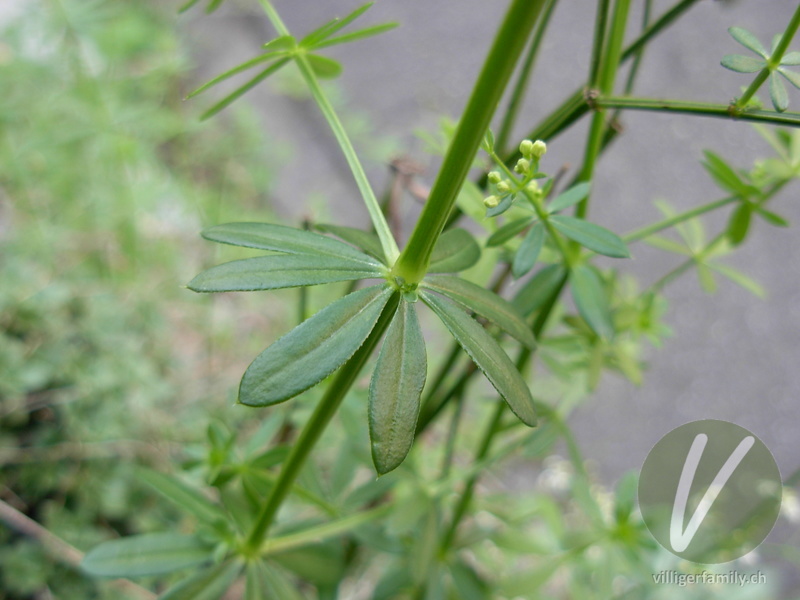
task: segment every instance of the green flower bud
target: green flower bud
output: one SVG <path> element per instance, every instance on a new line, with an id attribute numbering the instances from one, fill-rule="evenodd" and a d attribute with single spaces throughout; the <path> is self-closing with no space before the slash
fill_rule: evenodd
<path id="1" fill-rule="evenodd" d="M 488 208 L 492 208 L 496 207 L 499 203 L 500 199 L 496 196 L 492 195 L 487 197 L 483 200 L 484 205 Z"/>
<path id="2" fill-rule="evenodd" d="M 541 191 L 539 186 L 536 180 L 532 181 L 526 185 L 526 190 L 531 193 L 535 195 L 538 195 Z"/>
<path id="3" fill-rule="evenodd" d="M 511 191 L 511 186 L 508 181 L 502 181 L 496 184 L 496 186 L 498 191 L 502 193 L 507 193 Z"/>
<path id="4" fill-rule="evenodd" d="M 532 152 L 534 145 L 531 140 L 525 139 L 520 143 L 519 148 L 520 153 L 526 158 L 530 159 L 532 156 Z"/>
<path id="5" fill-rule="evenodd" d="M 488 175 L 487 177 L 489 182 L 493 184 L 495 184 L 499 183 L 502 179 L 501 173 L 497 171 L 491 171 Z"/>
<path id="6" fill-rule="evenodd" d="M 527 173 L 530 169 L 530 161 L 526 159 L 522 158 L 523 159 L 519 159 L 515 166 L 514 170 L 516 173 L 523 174 Z"/>
<path id="7" fill-rule="evenodd" d="M 536 140 L 532 145 L 531 152 L 532 156 L 538 159 L 545 155 L 547 151 L 547 147 L 545 142 L 541 140 Z"/>

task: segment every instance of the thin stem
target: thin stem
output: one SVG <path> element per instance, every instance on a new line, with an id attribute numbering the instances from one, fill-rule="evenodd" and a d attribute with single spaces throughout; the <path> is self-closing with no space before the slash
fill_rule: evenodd
<path id="1" fill-rule="evenodd" d="M 455 451 L 455 443 L 460 423 L 463 415 L 464 395 L 464 389 L 463 386 L 457 396 L 450 423 L 448 429 L 444 453 L 440 475 L 440 480 L 446 479 L 450 475 Z"/>
<path id="2" fill-rule="evenodd" d="M 371 221 L 380 240 L 383 252 L 390 266 L 396 261 L 400 253 L 387 222 L 359 159 L 346 132 L 333 107 L 319 84 L 317 77 L 304 54 L 300 52 L 294 55 L 294 59 L 315 101 L 329 124 L 350 168 L 370 216 Z M 288 30 L 281 20 L 277 12 L 268 0 L 260 0 L 266 13 L 279 35 L 289 35 Z"/>
<path id="3" fill-rule="evenodd" d="M 456 507 L 450 526 L 443 537 L 440 546 L 440 556 L 445 557 L 453 543 L 460 522 L 463 518 L 474 494 L 474 489 L 479 476 L 476 472 L 468 481 Z M 505 410 L 505 404 L 498 398 L 493 415 L 486 428 L 474 460 L 478 462 L 486 458 L 491 447 L 495 435 L 500 428 L 501 421 Z"/>
<path id="4" fill-rule="evenodd" d="M 630 243 L 641 240 L 661 231 L 701 215 L 715 210 L 729 204 L 736 202 L 740 199 L 738 196 L 731 196 L 694 208 L 664 220 L 649 225 L 623 236 L 623 240 L 627 243 Z"/>
<path id="5" fill-rule="evenodd" d="M 447 221 L 458 194 L 471 167 L 473 159 L 484 136 L 501 97 L 545 0 L 513 0 L 500 28 L 466 107 L 425 206 L 407 244 L 395 266 L 394 275 L 412 284 L 420 282 L 426 273 L 432 250 Z"/>
<path id="6" fill-rule="evenodd" d="M 592 88 L 607 94 L 612 92 L 618 68 L 621 61 L 623 44 L 630 4 L 630 0 L 617 0 L 606 47 L 597 73 L 593 73 L 589 83 Z M 584 159 L 580 174 L 579 181 L 591 181 L 596 163 L 602 149 L 606 125 L 606 116 L 603 110 L 597 110 L 593 117 L 589 132 Z M 576 214 L 577 218 L 583 218 L 587 215 L 591 193 L 577 205 Z"/>
<path id="7" fill-rule="evenodd" d="M 558 0 L 547 0 L 545 8 L 522 66 L 519 77 L 514 87 L 509 104 L 500 127 L 495 146 L 504 154 L 525 95 L 541 44 Z"/>
<path id="8" fill-rule="evenodd" d="M 245 553 L 256 554 L 259 550 L 267 532 L 312 449 L 318 441 L 349 390 L 354 383 L 392 319 L 399 303 L 400 294 L 393 294 L 383 311 L 375 327 L 359 350 L 343 365 L 321 399 L 293 445 L 290 453 L 283 465 L 267 499 L 245 544 Z"/>
<path id="9" fill-rule="evenodd" d="M 796 127 L 800 125 L 800 112 L 779 112 L 760 110 L 750 110 L 738 113 L 729 105 L 677 100 L 627 97 L 601 96 L 593 101 L 594 105 L 601 108 L 616 108 L 663 112 L 669 112 L 746 121 L 765 122 Z"/>
<path id="10" fill-rule="evenodd" d="M 597 6 L 597 12 L 595 18 L 595 25 L 591 58 L 590 63 L 590 70 L 589 77 L 590 87 L 599 87 L 603 54 L 603 50 L 605 45 L 605 38 L 607 27 L 608 15 L 610 7 L 610 0 L 599 0 Z"/>
<path id="11" fill-rule="evenodd" d="M 644 53 L 644 45 L 633 55 L 633 63 L 628 74 L 624 88 L 626 95 L 632 94 L 634 83 L 638 75 Z M 643 11 L 642 20 L 642 28 L 643 32 L 646 31 L 650 23 L 652 7 L 652 0 L 646 0 Z"/>
<path id="12" fill-rule="evenodd" d="M 734 106 L 738 110 L 743 110 L 749 101 L 768 78 L 770 74 L 780 63 L 792 39 L 800 26 L 800 5 L 798 5 L 778 44 L 772 54 L 769 58 L 765 67 L 761 70 L 742 96 L 737 100 Z"/>

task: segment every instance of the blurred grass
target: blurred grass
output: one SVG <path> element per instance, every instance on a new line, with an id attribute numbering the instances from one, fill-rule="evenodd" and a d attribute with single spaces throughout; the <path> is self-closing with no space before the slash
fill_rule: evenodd
<path id="1" fill-rule="evenodd" d="M 200 105 L 182 101 L 189 88 L 190 58 L 177 33 L 176 4 L 159 2 L 116 2 L 109 0 L 50 0 L 23 3 L 22 13 L 0 27 L 0 341 L 0 497 L 82 550 L 108 535 L 156 528 L 175 516 L 141 489 L 131 475 L 131 462 L 164 462 L 170 455 L 170 441 L 191 442 L 202 439 L 209 412 L 228 413 L 230 377 L 214 378 L 228 366 L 238 373 L 254 351 L 236 338 L 255 324 L 236 322 L 231 304 L 257 300 L 199 297 L 181 287 L 201 266 L 215 262 L 214 249 L 197 235 L 203 226 L 229 220 L 270 220 L 269 191 L 280 149 L 266 150 L 255 115 L 242 106 L 228 112 L 224 118 L 199 124 Z M 30 598 L 50 589 L 59 598 L 120 597 L 116 591 L 104 597 L 95 584 L 44 556 L 39 546 L 0 525 L 0 598 Z M 209 322 L 219 323 L 217 336 L 208 337 Z"/>

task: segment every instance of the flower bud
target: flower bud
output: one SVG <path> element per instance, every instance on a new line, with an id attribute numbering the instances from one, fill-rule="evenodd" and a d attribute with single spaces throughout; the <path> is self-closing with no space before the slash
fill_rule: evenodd
<path id="1" fill-rule="evenodd" d="M 502 193 L 507 193 L 511 191 L 511 187 L 508 181 L 502 181 L 496 184 L 496 186 L 498 191 Z"/>
<path id="2" fill-rule="evenodd" d="M 531 153 L 534 158 L 539 159 L 546 154 L 547 150 L 546 143 L 541 140 L 536 140 L 532 145 L 531 149 Z"/>
<path id="3" fill-rule="evenodd" d="M 492 208 L 496 207 L 499 203 L 499 199 L 496 195 L 492 195 L 487 197 L 483 200 L 484 205 L 488 208 Z"/>
<path id="4" fill-rule="evenodd" d="M 502 179 L 502 178 L 501 174 L 497 171 L 491 171 L 488 175 L 487 177 L 489 182 L 493 184 L 495 184 L 499 183 Z"/>
<path id="5" fill-rule="evenodd" d="M 525 139 L 520 143 L 519 148 L 520 153 L 526 158 L 530 159 L 532 156 L 532 152 L 534 144 L 531 140 Z"/>
<path id="6" fill-rule="evenodd" d="M 522 158 L 523 159 L 519 159 L 515 166 L 514 170 L 516 173 L 523 174 L 527 173 L 530 169 L 530 161 L 526 159 Z"/>

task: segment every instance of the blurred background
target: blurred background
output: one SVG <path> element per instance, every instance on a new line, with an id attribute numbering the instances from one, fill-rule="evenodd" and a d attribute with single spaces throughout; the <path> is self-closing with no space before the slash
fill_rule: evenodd
<path id="1" fill-rule="evenodd" d="M 176 2 L 92 0 L 5 0 L 0 6 L 0 400 L 0 498 L 82 549 L 98 542 L 109 525 L 121 533 L 154 529 L 175 518 L 136 484 L 130 466 L 140 460 L 164 467 L 203 441 L 210 416 L 246 430 L 257 427 L 251 413 L 233 405 L 237 381 L 251 359 L 296 316 L 297 293 L 200 297 L 182 287 L 201 269 L 219 261 L 221 251 L 198 238 L 202 227 L 233 220 L 262 220 L 298 225 L 306 219 L 366 227 L 367 219 L 351 176 L 324 122 L 294 72 L 284 71 L 211 121 L 198 120 L 221 90 L 184 102 L 185 95 L 207 79 L 255 55 L 273 33 L 255 2 L 229 0 L 211 16 L 198 8 L 178 16 Z M 705 292 L 692 272 L 667 288 L 669 337 L 647 357 L 649 366 L 641 385 L 607 374 L 590 398 L 576 406 L 569 423 L 597 478 L 612 487 L 625 472 L 639 469 L 649 449 L 670 429 L 699 418 L 728 419 L 754 432 L 772 450 L 784 477 L 800 468 L 797 445 L 800 338 L 800 238 L 794 230 L 757 225 L 741 250 L 725 260 L 763 286 L 763 299 L 723 278 L 713 294 Z M 401 27 L 374 39 L 330 49 L 330 55 L 346 65 L 342 76 L 327 86 L 378 191 L 392 185 L 390 162 L 402 156 L 421 167 L 420 184 L 431 184 L 438 164 L 419 132 L 437 133 L 442 117 L 457 118 L 504 9 L 504 3 L 467 0 L 432 5 L 382 0 L 364 17 L 364 24 L 398 21 Z M 627 232 L 659 218 L 656 199 L 682 210 L 724 196 L 700 164 L 706 148 L 747 169 L 772 151 L 751 125 L 731 121 L 629 112 L 622 117 L 624 139 L 611 147 L 596 169 L 592 218 L 617 232 Z M 719 67 L 721 55 L 743 51 L 726 32 L 731 25 L 745 26 L 765 42 L 782 30 L 797 3 L 787 0 L 725 2 L 703 0 L 647 50 L 636 89 L 639 95 L 726 103 L 750 80 Z M 586 80 L 594 10 L 562 2 L 555 12 L 519 122 L 518 139 Z M 38 599 L 44 582 L 61 581 L 58 598 L 91 598 L 93 584 L 45 555 L 37 543 L 0 527 L 0 596 Z M 291 31 L 305 32 L 356 7 L 352 0 L 318 2 L 274 1 Z M 545 164 L 549 172 L 579 164 L 588 122 L 581 122 L 549 146 Z M 632 260 L 619 267 L 648 285 L 677 263 L 677 258 L 638 244 Z M 522 463 L 509 470 L 499 484 L 522 491 L 534 488 L 541 467 Z M 797 185 L 789 185 L 770 206 L 794 223 L 800 221 Z M 783 594 L 800 585 L 796 572 L 765 545 L 764 556 L 783 570 Z M 798 546 L 797 521 L 774 532 L 769 542 Z M 406 236 L 420 207 L 408 198 L 402 209 Z M 790 109 L 800 108 L 800 92 L 790 88 Z M 638 27 L 642 7 L 635 1 L 631 22 Z M 653 7 L 656 15 L 673 4 L 658 0 Z M 725 222 L 708 220 L 710 236 Z"/>

